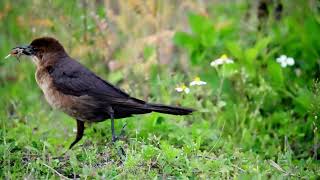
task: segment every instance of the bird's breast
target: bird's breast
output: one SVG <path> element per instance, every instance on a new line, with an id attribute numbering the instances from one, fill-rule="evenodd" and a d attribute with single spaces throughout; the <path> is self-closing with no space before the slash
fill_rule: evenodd
<path id="1" fill-rule="evenodd" d="M 46 100 L 53 108 L 56 108 L 64 111 L 68 111 L 68 109 L 72 106 L 73 102 L 73 100 L 71 96 L 68 96 L 64 94 L 57 90 L 58 89 L 54 86 L 52 77 L 50 75 L 47 71 L 46 68 L 37 68 L 36 74 L 35 75 L 36 81 L 39 86 L 43 92 Z"/>
<path id="2" fill-rule="evenodd" d="M 62 111 L 74 118 L 85 121 L 93 119 L 94 120 L 101 120 L 105 118 L 105 116 L 97 116 L 93 110 L 98 107 L 96 107 L 96 105 L 91 97 L 87 96 L 81 96 L 79 97 L 65 94 L 58 90 L 55 86 L 53 82 L 53 79 L 49 73 L 48 74 L 47 68 L 37 68 L 37 70 L 35 76 L 37 83 L 43 92 L 45 98 L 50 105 L 54 108 Z"/>

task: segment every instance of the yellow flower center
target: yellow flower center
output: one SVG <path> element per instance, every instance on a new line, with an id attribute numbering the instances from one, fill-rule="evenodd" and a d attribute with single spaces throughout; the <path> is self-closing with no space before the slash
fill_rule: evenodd
<path id="1" fill-rule="evenodd" d="M 195 82 L 199 82 L 200 81 L 200 77 L 195 77 L 194 80 Z"/>
<path id="2" fill-rule="evenodd" d="M 184 91 L 187 87 L 183 84 L 181 87 Z"/>
<path id="3" fill-rule="evenodd" d="M 221 59 L 225 59 L 223 60 L 228 59 L 228 56 L 225 54 L 223 54 L 220 58 Z"/>

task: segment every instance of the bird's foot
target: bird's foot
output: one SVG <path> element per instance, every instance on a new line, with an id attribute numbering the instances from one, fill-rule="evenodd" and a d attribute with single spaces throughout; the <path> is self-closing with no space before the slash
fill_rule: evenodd
<path id="1" fill-rule="evenodd" d="M 112 142 L 114 143 L 125 136 L 125 129 L 127 125 L 127 124 L 128 123 L 124 124 L 119 135 L 120 136 L 116 136 L 114 133 L 112 136 Z"/>
<path id="2" fill-rule="evenodd" d="M 119 140 L 119 139 L 124 137 L 125 135 L 125 128 L 127 124 L 123 124 L 125 125 L 123 126 L 119 135 L 120 136 L 115 136 L 115 134 L 112 138 L 112 141 L 115 145 L 115 142 Z M 116 147 L 117 151 L 118 154 L 121 159 L 122 162 L 126 156 L 126 155 L 125 151 L 121 145 L 120 145 Z"/>
<path id="3" fill-rule="evenodd" d="M 117 152 L 122 162 L 124 159 L 122 159 L 126 157 L 126 155 L 125 150 L 123 148 L 121 144 L 122 144 L 121 142 L 117 143 L 116 142 L 118 139 L 116 136 L 114 137 L 112 137 L 112 142 L 114 146 L 117 150 Z"/>
<path id="4" fill-rule="evenodd" d="M 116 135 L 112 136 L 112 142 L 114 143 L 119 140 L 118 136 L 114 136 Z"/>

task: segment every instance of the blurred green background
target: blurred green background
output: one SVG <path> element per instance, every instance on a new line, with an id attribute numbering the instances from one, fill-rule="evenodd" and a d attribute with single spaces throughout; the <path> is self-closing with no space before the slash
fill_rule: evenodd
<path id="1" fill-rule="evenodd" d="M 320 70 L 320 3 L 316 0 L 253 0 L 152 0 L 148 1 L 138 0 L 117 1 L 113 0 L 50 0 L 46 1 L 38 0 L 0 0 L 0 6 L 0 137 L 0 177 L 7 179 L 57 179 L 61 178 L 120 179 L 126 178 L 131 179 L 212 179 L 316 179 L 320 177 L 319 149 L 320 85 L 318 81 Z M 110 121 L 88 125 L 83 140 L 72 150 L 64 153 L 75 136 L 75 121 L 63 113 L 50 109 L 34 79 L 35 67 L 29 59 L 23 56 L 18 62 L 14 58 L 4 59 L 13 47 L 23 44 L 29 44 L 33 39 L 42 36 L 53 36 L 65 46 L 68 53 L 106 80 L 120 87 L 133 96 L 148 101 L 190 107 L 199 110 L 191 116 L 181 117 L 155 113 L 117 120 L 116 125 L 118 131 L 127 123 L 125 137 L 115 146 L 122 146 L 128 155 L 124 158 L 119 157 L 116 147 L 111 144 Z M 220 58 L 224 54 L 234 63 L 211 66 L 210 62 L 226 61 Z M 188 86 L 198 76 L 206 85 Z M 185 86 L 190 89 L 189 93 L 177 92 L 176 88 Z M 288 58 L 278 59 L 282 55 L 293 58 L 294 64 L 288 62 Z"/>

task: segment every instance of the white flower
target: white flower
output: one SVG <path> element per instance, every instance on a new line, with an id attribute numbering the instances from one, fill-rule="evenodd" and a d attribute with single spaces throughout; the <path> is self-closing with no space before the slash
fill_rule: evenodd
<path id="1" fill-rule="evenodd" d="M 187 95 L 190 91 L 190 89 L 186 86 L 183 84 L 182 85 L 175 88 L 176 91 L 181 93 L 182 92 L 186 93 Z"/>
<path id="2" fill-rule="evenodd" d="M 198 85 L 199 86 L 208 84 L 206 82 L 202 81 L 201 81 L 199 77 L 195 77 L 195 78 L 192 82 L 191 81 L 189 85 L 192 86 Z"/>
<path id="3" fill-rule="evenodd" d="M 295 63 L 294 59 L 292 57 L 288 57 L 285 55 L 281 55 L 281 56 L 276 59 L 276 60 L 281 66 L 282 67 L 284 68 L 288 66 L 293 66 Z"/>
<path id="4" fill-rule="evenodd" d="M 211 62 L 210 65 L 214 67 L 218 67 L 219 65 L 226 64 L 231 64 L 235 62 L 231 59 L 225 54 L 224 53 L 221 57 Z"/>

